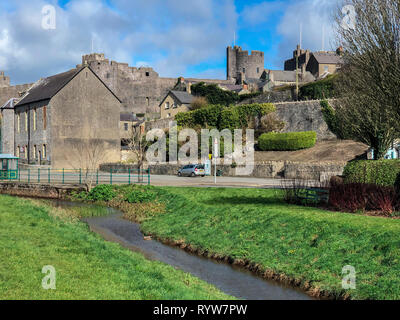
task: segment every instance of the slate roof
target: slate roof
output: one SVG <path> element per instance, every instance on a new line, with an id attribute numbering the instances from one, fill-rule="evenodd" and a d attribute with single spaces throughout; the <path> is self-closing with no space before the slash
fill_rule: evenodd
<path id="1" fill-rule="evenodd" d="M 121 113 L 120 116 L 120 121 L 125 121 L 130 122 L 139 121 L 139 120 L 136 116 L 135 114 L 131 113 Z"/>
<path id="2" fill-rule="evenodd" d="M 333 52 L 314 52 L 313 55 L 319 64 L 343 64 L 343 60 L 342 57 Z"/>
<path id="3" fill-rule="evenodd" d="M 20 158 L 13 156 L 15 155 L 7 154 L 0 154 L 0 159 L 18 159 Z"/>
<path id="4" fill-rule="evenodd" d="M 195 97 L 187 92 L 185 91 L 170 91 L 170 93 L 174 95 L 177 99 L 177 100 L 183 104 L 191 104 L 193 101 Z"/>
<path id="5" fill-rule="evenodd" d="M 290 71 L 274 70 L 270 70 L 270 71 L 273 75 L 273 81 L 292 82 L 296 82 L 296 71 Z M 311 73 L 307 71 L 304 75 L 300 73 L 299 74 L 299 80 L 302 81 L 313 81 L 316 79 L 315 78 Z"/>
<path id="6" fill-rule="evenodd" d="M 96 74 L 90 67 L 85 66 L 75 69 L 39 80 L 35 84 L 28 92 L 19 102 L 16 106 L 20 106 L 31 103 L 45 100 L 53 98 L 58 92 L 62 89 L 83 70 L 86 68 L 90 69 L 93 73 L 107 88 L 117 99 L 121 102 L 121 101 L 111 90 Z"/>

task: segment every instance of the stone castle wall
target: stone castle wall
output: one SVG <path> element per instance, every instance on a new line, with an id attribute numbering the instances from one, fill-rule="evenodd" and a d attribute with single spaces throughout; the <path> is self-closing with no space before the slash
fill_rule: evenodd
<path id="1" fill-rule="evenodd" d="M 151 68 L 147 67 L 142 67 L 138 68 L 132 67 L 125 63 L 120 63 L 106 59 L 103 54 L 93 54 L 83 56 L 82 60 L 82 64 L 86 64 L 90 66 L 95 73 L 111 88 L 122 101 L 121 112 L 132 112 L 137 114 L 154 113 L 160 113 L 159 106 L 160 102 L 177 83 L 177 79 L 173 78 L 161 78 L 158 73 Z"/>

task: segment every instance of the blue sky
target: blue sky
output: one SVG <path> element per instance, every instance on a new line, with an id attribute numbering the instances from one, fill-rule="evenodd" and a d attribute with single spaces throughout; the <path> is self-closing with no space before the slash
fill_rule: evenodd
<path id="1" fill-rule="evenodd" d="M 300 36 L 300 23 L 303 30 L 303 46 L 313 50 L 321 50 L 323 29 L 325 36 L 325 49 L 334 49 L 334 43 L 331 19 L 332 10 L 337 6 L 336 0 L 148 0 L 1 0 L 0 5 L 0 70 L 5 70 L 15 84 L 35 81 L 40 78 L 70 69 L 80 63 L 82 55 L 90 52 L 93 40 L 94 51 L 105 53 L 108 59 L 128 63 L 133 66 L 152 66 L 161 76 L 172 77 L 183 76 L 187 77 L 226 78 L 226 46 L 234 44 L 234 36 L 236 33 L 236 44 L 247 50 L 261 50 L 265 52 L 265 68 L 282 69 L 284 60 L 290 58 Z M 43 30 L 41 23 L 43 18 L 42 7 L 49 4 L 56 8 L 56 30 Z"/>

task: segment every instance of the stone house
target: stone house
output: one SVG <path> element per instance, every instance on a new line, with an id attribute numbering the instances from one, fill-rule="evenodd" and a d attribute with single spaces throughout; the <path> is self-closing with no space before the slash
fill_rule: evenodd
<path id="1" fill-rule="evenodd" d="M 185 112 L 189 111 L 189 107 L 195 98 L 194 96 L 189 93 L 185 91 L 170 91 L 167 95 L 162 101 L 160 105 L 161 119 L 166 119 L 171 118 L 171 119 L 175 117 L 177 113 L 181 112 Z"/>
<path id="2" fill-rule="evenodd" d="M 284 66 L 284 71 L 295 71 L 297 66 L 302 73 L 309 72 L 316 78 L 318 79 L 329 74 L 334 74 L 340 69 L 343 64 L 343 60 L 341 56 L 342 49 L 340 48 L 336 51 L 324 51 L 312 52 L 309 50 L 304 50 L 298 45 L 296 49 L 293 53 L 293 58 L 285 61 Z M 298 60 L 298 66 L 297 63 L 297 58 Z"/>
<path id="3" fill-rule="evenodd" d="M 269 70 L 265 70 L 262 78 L 265 79 L 264 85 L 260 88 L 264 92 L 271 91 L 272 88 L 281 86 L 292 85 L 296 85 L 296 71 Z M 298 76 L 298 80 L 300 84 L 315 81 L 315 77 L 311 73 L 306 71 L 307 72 L 299 72 Z"/>
<path id="4" fill-rule="evenodd" d="M 0 153 L 10 154 L 14 154 L 15 149 L 14 144 L 14 106 L 18 100 L 16 99 L 12 98 L 2 106 L 0 108 Z"/>
<path id="5" fill-rule="evenodd" d="M 14 154 L 21 158 L 21 163 L 30 164 L 47 164 L 55 168 L 88 168 L 88 160 L 96 155 L 99 162 L 114 162 L 120 160 L 120 138 L 119 134 L 121 101 L 105 84 L 90 67 L 85 66 L 39 80 L 14 107 Z"/>
<path id="6" fill-rule="evenodd" d="M 124 140 L 131 139 L 135 128 L 139 125 L 145 122 L 143 119 L 139 119 L 135 114 L 131 113 L 121 113 L 120 116 L 120 136 L 121 140 Z"/>

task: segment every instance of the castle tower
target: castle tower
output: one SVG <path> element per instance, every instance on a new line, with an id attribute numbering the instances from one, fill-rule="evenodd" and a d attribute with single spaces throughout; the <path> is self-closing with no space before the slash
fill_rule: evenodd
<path id="1" fill-rule="evenodd" d="M 243 74 L 242 78 L 247 79 L 260 79 L 264 70 L 264 53 L 260 51 L 252 51 L 250 55 L 249 55 L 248 51 L 243 51 L 241 47 L 236 46 L 232 47 L 227 47 L 227 80 L 235 80 L 237 81 L 240 74 Z"/>
<path id="2" fill-rule="evenodd" d="M 9 87 L 10 87 L 10 79 L 7 75 L 6 77 L 4 71 L 0 71 L 0 88 Z"/>

